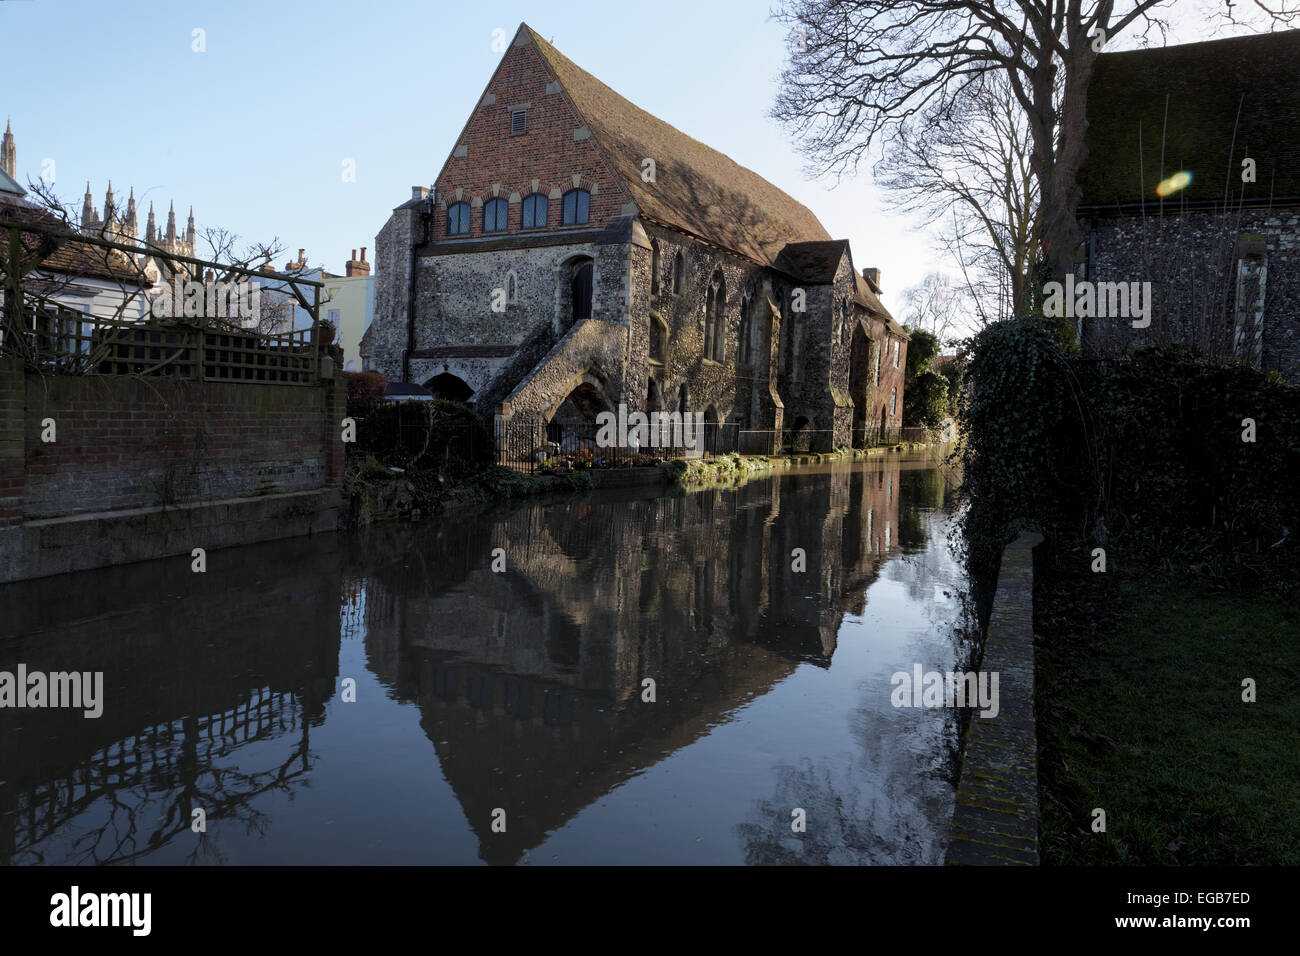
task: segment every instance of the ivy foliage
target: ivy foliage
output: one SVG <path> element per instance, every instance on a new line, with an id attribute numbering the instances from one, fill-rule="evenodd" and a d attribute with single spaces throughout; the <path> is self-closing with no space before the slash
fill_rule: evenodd
<path id="1" fill-rule="evenodd" d="M 959 393 L 963 436 L 957 452 L 963 468 L 965 546 L 973 574 L 992 571 L 1004 544 L 1022 529 L 1036 528 L 1063 547 L 1118 545 L 1172 568 L 1201 569 L 1224 576 L 1242 575 L 1256 580 L 1293 577 L 1300 560 L 1300 500 L 1294 492 L 1300 468 L 1300 389 L 1243 364 L 1210 364 L 1181 347 L 1167 345 L 1139 351 L 1130 360 L 1106 363 L 1085 361 L 1068 355 L 1052 324 L 1030 318 L 994 324 L 981 331 L 970 344 L 969 388 Z"/>
<path id="2" fill-rule="evenodd" d="M 937 335 L 927 330 L 906 326 L 910 337 L 907 351 L 904 389 L 903 418 L 906 425 L 936 428 L 949 415 L 949 380 L 930 366 L 939 353 L 940 345 Z"/>

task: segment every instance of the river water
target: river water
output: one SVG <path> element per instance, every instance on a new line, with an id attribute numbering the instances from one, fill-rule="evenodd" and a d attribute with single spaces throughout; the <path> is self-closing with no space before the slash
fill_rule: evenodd
<path id="1" fill-rule="evenodd" d="M 941 863 L 952 803 L 959 727 L 954 710 L 892 707 L 892 673 L 962 668 L 971 649 L 963 572 L 949 551 L 950 493 L 933 462 L 894 456 L 801 468 L 727 488 L 672 495 L 612 490 L 569 501 L 522 504 L 484 514 L 209 552 L 205 574 L 192 573 L 188 556 L 1 587 L 0 670 L 104 672 L 102 717 L 66 709 L 0 709 L 0 861 L 13 863 L 276 864 L 412 863 L 581 864 Z"/>

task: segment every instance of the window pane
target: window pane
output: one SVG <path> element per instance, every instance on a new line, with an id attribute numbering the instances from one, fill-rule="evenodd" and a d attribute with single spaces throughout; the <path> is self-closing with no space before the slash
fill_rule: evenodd
<path id="1" fill-rule="evenodd" d="M 567 225 L 588 223 L 589 219 L 589 193 L 584 190 L 579 189 L 568 192 L 563 198 L 563 224 Z"/>
<path id="2" fill-rule="evenodd" d="M 532 194 L 523 200 L 522 215 L 522 228 L 528 229 L 533 228 L 542 228 L 547 224 L 548 202 L 546 196 L 539 194 Z"/>
<path id="3" fill-rule="evenodd" d="M 465 203 L 456 203 L 448 208 L 448 235 L 463 235 L 469 233 L 469 205 Z"/>
<path id="4" fill-rule="evenodd" d="M 496 198 L 487 203 L 484 208 L 484 232 L 500 232 L 506 230 L 508 219 L 508 205 L 504 199 Z"/>

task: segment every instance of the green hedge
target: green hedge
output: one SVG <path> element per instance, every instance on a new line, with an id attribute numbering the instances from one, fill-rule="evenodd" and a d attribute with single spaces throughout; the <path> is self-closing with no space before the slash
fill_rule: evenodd
<path id="1" fill-rule="evenodd" d="M 1030 319 L 990 325 L 971 342 L 971 389 L 962 407 L 967 546 L 977 569 L 986 569 L 1006 541 L 1023 526 L 1034 526 L 1066 545 L 1112 543 L 1141 550 L 1171 565 L 1211 564 L 1216 571 L 1265 576 L 1294 572 L 1300 552 L 1300 502 L 1294 490 L 1300 470 L 1300 389 L 1242 364 L 1212 365 L 1177 347 L 1164 346 L 1140 351 L 1128 362 L 1096 363 L 1066 356 L 1049 327 Z M 1243 441 L 1243 418 L 1255 421 L 1255 442 Z"/>

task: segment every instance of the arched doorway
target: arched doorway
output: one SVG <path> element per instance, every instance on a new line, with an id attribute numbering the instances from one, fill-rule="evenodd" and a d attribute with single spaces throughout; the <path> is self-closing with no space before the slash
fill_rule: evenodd
<path id="1" fill-rule="evenodd" d="M 580 256 L 567 261 L 561 268 L 559 278 L 560 298 L 557 311 L 557 334 L 561 335 L 578 322 L 592 317 L 593 301 L 594 262 L 590 257 Z"/>
<path id="2" fill-rule="evenodd" d="M 710 405 L 705 411 L 703 420 L 704 428 L 703 444 L 706 455 L 715 456 L 722 446 L 720 444 L 721 422 L 719 413 L 714 405 Z"/>
<path id="3" fill-rule="evenodd" d="M 597 385 L 590 381 L 583 381 L 573 388 L 547 422 L 547 440 L 559 443 L 563 452 L 572 452 L 580 448 L 595 449 L 595 439 L 598 431 L 597 416 L 603 412 L 613 412 L 612 407 Z"/>
<path id="4" fill-rule="evenodd" d="M 792 425 L 790 446 L 792 451 L 808 451 L 810 435 L 810 420 L 805 416 L 798 416 Z"/>
<path id="5" fill-rule="evenodd" d="M 429 389 L 435 399 L 443 399 L 468 404 L 475 391 L 461 378 L 446 371 L 433 377 L 424 383 L 425 387 Z"/>

